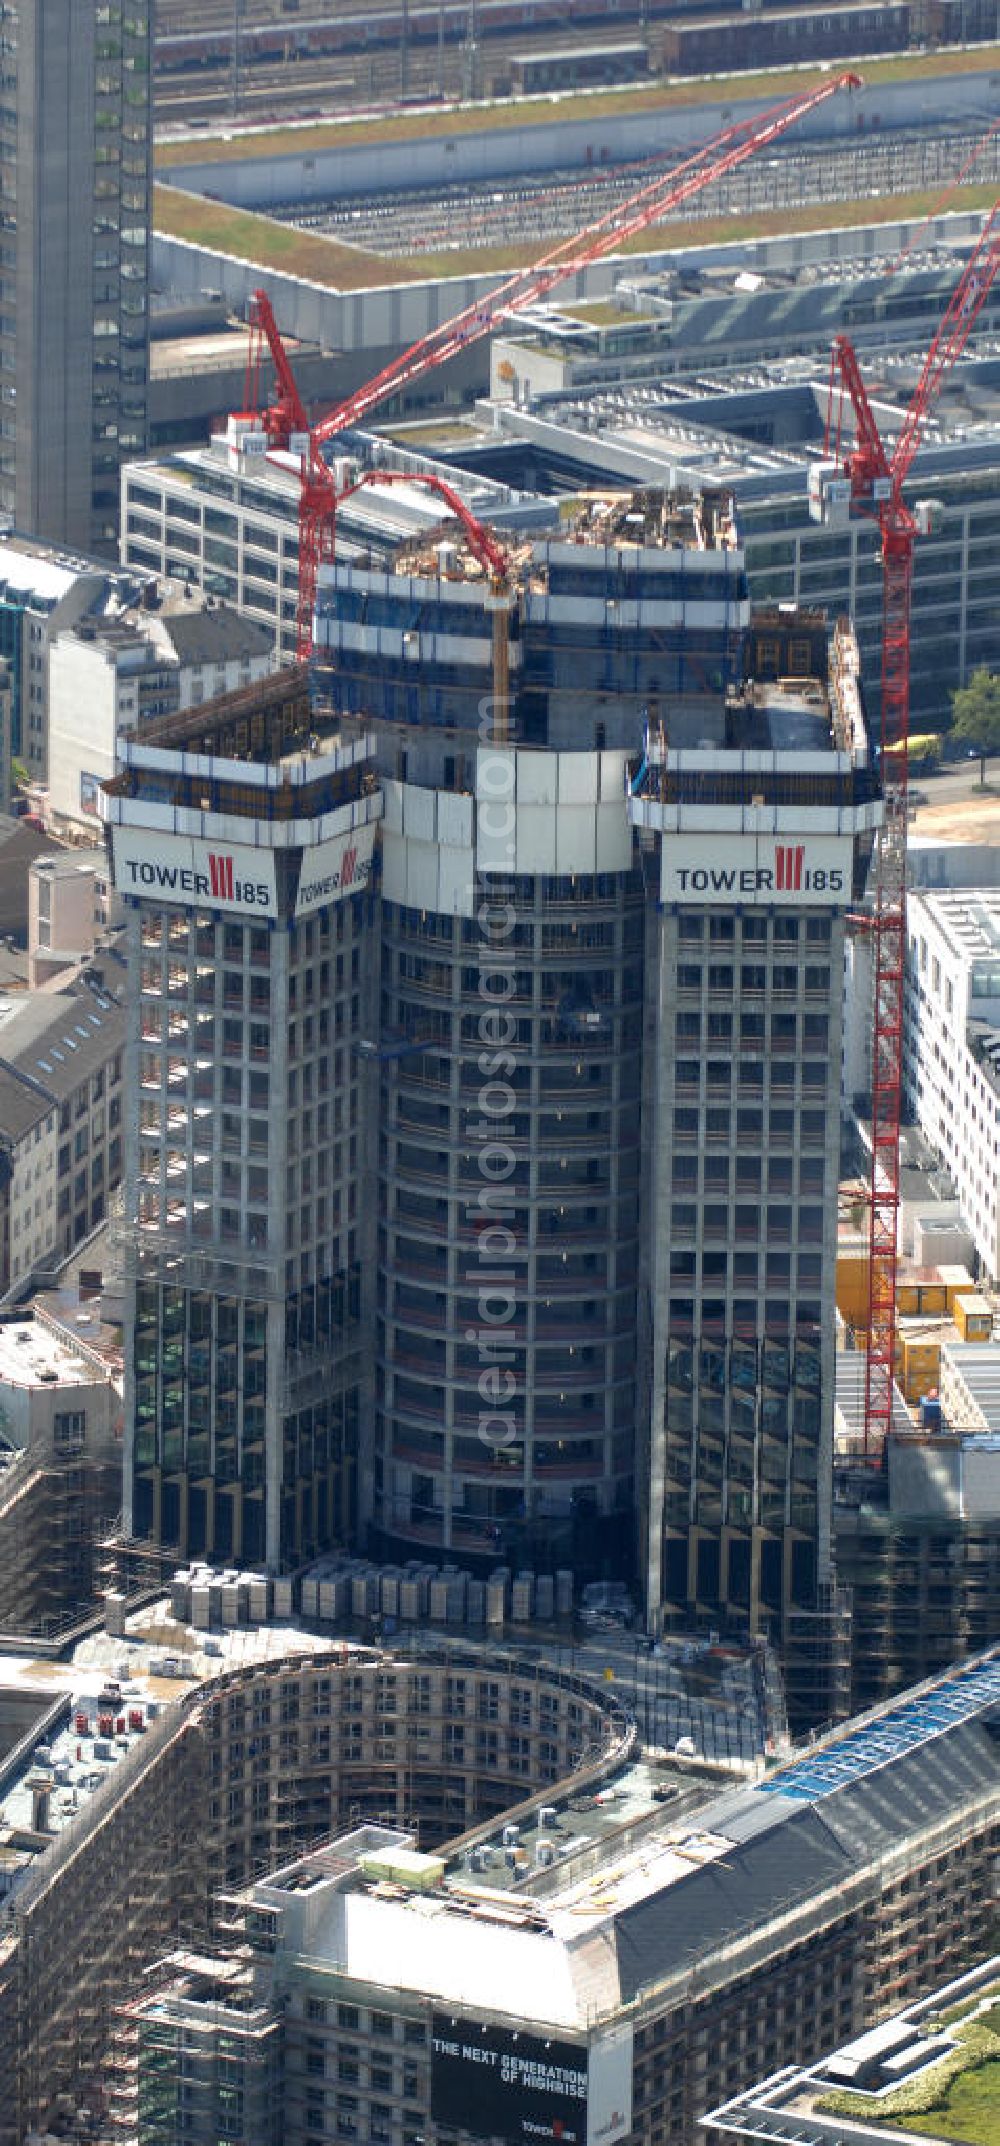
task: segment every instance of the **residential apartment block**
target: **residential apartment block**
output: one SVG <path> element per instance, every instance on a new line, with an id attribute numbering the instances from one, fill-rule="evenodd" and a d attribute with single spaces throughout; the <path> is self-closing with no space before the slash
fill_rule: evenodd
<path id="1" fill-rule="evenodd" d="M 10 759 L 19 758 L 32 780 L 45 782 L 48 770 L 49 647 L 56 634 L 103 607 L 111 587 L 118 581 L 95 561 L 12 533 L 0 542 L 0 651 L 9 673 L 11 696 L 10 723 L 4 739 L 5 781 L 9 782 Z"/>
<path id="2" fill-rule="evenodd" d="M 111 884 L 110 867 L 104 847 L 88 850 L 62 850 L 38 858 L 28 867 L 28 986 L 33 989 L 50 981 L 65 970 L 78 967 L 95 953 L 99 940 L 121 923 L 121 908 Z"/>
<path id="3" fill-rule="evenodd" d="M 112 955 L 63 992 L 38 991 L 6 1000 L 0 1010 L 0 1297 L 24 1295 L 32 1277 L 54 1265 L 103 1219 L 122 1171 L 124 1109 L 122 1071 L 124 1015 L 116 994 L 124 982 Z"/>

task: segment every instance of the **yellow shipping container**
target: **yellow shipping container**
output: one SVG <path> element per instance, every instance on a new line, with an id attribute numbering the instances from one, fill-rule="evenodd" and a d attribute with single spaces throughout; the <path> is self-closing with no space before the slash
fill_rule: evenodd
<path id="1" fill-rule="evenodd" d="M 915 1282 L 899 1280 L 897 1284 L 897 1315 L 902 1316 L 915 1316 L 919 1311 L 918 1286 Z"/>
<path id="2" fill-rule="evenodd" d="M 945 1288 L 946 1294 L 946 1309 L 949 1314 L 953 1314 L 955 1301 L 957 1296 L 976 1292 L 973 1278 L 964 1266 L 958 1265 L 942 1264 L 938 1270 L 939 1277 Z"/>
<path id="3" fill-rule="evenodd" d="M 921 1400 L 939 1385 L 940 1367 L 940 1343 L 925 1337 L 903 1337 L 901 1341 L 901 1381 L 905 1399 L 912 1404 Z"/>
<path id="4" fill-rule="evenodd" d="M 868 1310 L 868 1262 L 865 1253 L 853 1251 L 838 1253 L 836 1271 L 836 1298 L 837 1306 L 846 1322 L 853 1326 L 866 1325 Z"/>
<path id="5" fill-rule="evenodd" d="M 921 1316 L 945 1316 L 948 1308 L 946 1290 L 942 1282 L 935 1281 L 918 1283 L 918 1311 Z"/>
<path id="6" fill-rule="evenodd" d="M 956 1327 L 963 1341 L 970 1342 L 988 1341 L 992 1338 L 993 1318 L 991 1306 L 983 1296 L 973 1293 L 959 1296 L 955 1299 L 954 1314 Z"/>

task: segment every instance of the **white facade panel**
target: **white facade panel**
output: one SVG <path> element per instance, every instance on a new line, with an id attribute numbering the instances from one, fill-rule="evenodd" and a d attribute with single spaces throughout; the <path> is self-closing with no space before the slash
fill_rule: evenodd
<path id="1" fill-rule="evenodd" d="M 437 828 L 438 838 L 444 845 L 471 850 L 473 839 L 473 802 L 471 796 L 446 792 L 440 792 L 437 799 Z"/>
<path id="2" fill-rule="evenodd" d="M 517 753 L 517 795 L 519 803 L 555 805 L 558 794 L 558 756 L 553 752 L 527 751 Z"/>
<path id="3" fill-rule="evenodd" d="M 640 623 L 645 630 L 671 630 L 682 626 L 719 631 L 728 627 L 734 630 L 749 623 L 750 602 L 726 591 L 721 583 L 718 598 L 693 600 L 677 599 L 665 601 L 605 603 L 603 589 L 595 588 L 594 597 L 553 596 L 546 598 L 544 615 L 550 623 L 582 626 L 593 623 L 595 617 L 605 617 L 612 626 L 634 633 Z"/>
<path id="4" fill-rule="evenodd" d="M 477 893 L 474 876 L 474 860 L 471 848 L 453 848 L 443 845 L 439 848 L 438 889 L 437 909 L 439 914 L 469 916 L 474 914 L 477 903 Z"/>
<path id="5" fill-rule="evenodd" d="M 387 826 L 383 836 L 382 853 L 382 899 L 404 906 L 407 902 L 406 851 L 405 839 L 401 835 L 389 830 Z"/>
<path id="6" fill-rule="evenodd" d="M 496 747 L 480 747 L 477 753 L 476 788 L 476 847 L 477 865 L 480 870 L 508 872 L 514 869 L 516 812 L 516 755 L 511 749 Z"/>
<path id="7" fill-rule="evenodd" d="M 482 637 L 438 632 L 426 637 L 426 645 L 432 662 L 443 665 L 458 665 L 484 669 L 489 667 L 492 657 L 492 642 Z M 510 650 L 511 669 L 516 668 L 520 653 L 516 646 Z"/>
<path id="8" fill-rule="evenodd" d="M 596 869 L 596 808 L 592 805 L 568 805 L 560 808 L 556 816 L 556 870 L 558 874 L 591 873 Z"/>
<path id="9" fill-rule="evenodd" d="M 517 754 L 510 746 L 480 746 L 477 751 L 476 786 L 476 796 L 478 800 L 499 796 L 513 797 L 516 789 Z"/>
<path id="10" fill-rule="evenodd" d="M 600 754 L 600 794 L 602 800 L 619 802 L 625 799 L 626 791 L 626 769 L 629 756 L 622 750 L 605 751 Z"/>
<path id="11" fill-rule="evenodd" d="M 435 844 L 405 837 L 406 859 L 406 902 L 412 908 L 438 911 L 438 850 Z"/>
<path id="12" fill-rule="evenodd" d="M 629 870 L 632 860 L 632 832 L 626 814 L 623 798 L 614 803 L 603 803 L 597 806 L 595 818 L 595 869 L 599 872 L 615 872 Z"/>
<path id="13" fill-rule="evenodd" d="M 435 791 L 406 783 L 403 787 L 403 829 L 406 836 L 426 841 L 433 841 L 435 833 Z"/>
<path id="14" fill-rule="evenodd" d="M 558 756 L 559 804 L 592 804 L 596 802 L 599 791 L 601 756 L 593 752 L 564 752 Z"/>
<path id="15" fill-rule="evenodd" d="M 554 804 L 519 804 L 516 817 L 516 853 L 515 870 L 520 873 L 534 873 L 551 874 L 556 871 L 556 832 L 557 812 Z"/>

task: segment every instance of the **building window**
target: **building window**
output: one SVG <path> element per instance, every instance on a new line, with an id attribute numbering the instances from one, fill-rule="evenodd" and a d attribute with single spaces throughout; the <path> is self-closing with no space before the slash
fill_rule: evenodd
<path id="1" fill-rule="evenodd" d="M 53 1420 L 53 1436 L 55 1451 L 63 1453 L 79 1451 L 85 1442 L 86 1414 L 82 1409 L 74 1411 L 56 1411 Z"/>

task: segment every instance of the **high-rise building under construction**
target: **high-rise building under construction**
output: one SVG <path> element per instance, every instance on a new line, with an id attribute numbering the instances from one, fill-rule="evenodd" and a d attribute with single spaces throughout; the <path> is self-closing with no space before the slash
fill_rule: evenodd
<path id="1" fill-rule="evenodd" d="M 198 711 L 160 720 L 123 744 L 124 767 L 109 800 L 116 882 L 125 896 L 132 982 L 125 1073 L 133 1104 L 126 1128 L 127 1250 L 130 1284 L 125 1379 L 127 1438 L 125 1533 L 216 1558 L 289 1569 L 311 1551 L 357 1531 L 356 1468 L 362 1378 L 358 1043 L 362 1035 L 363 963 L 372 947 L 366 895 L 379 801 L 370 777 L 370 746 L 362 727 L 333 738 L 314 732 L 302 674 L 287 671 Z"/>
<path id="2" fill-rule="evenodd" d="M 792 609 L 752 618 L 728 497 L 655 494 L 588 504 L 495 570 L 449 523 L 439 539 L 322 570 L 310 704 L 278 738 L 252 709 L 206 709 L 131 746 L 112 808 L 117 884 L 135 906 L 133 957 L 143 984 L 134 1048 L 143 1105 L 128 1193 L 138 1275 L 169 1250 L 155 1303 L 138 1278 L 130 1334 L 132 1527 L 192 1552 L 292 1563 L 323 1542 L 363 1534 L 379 1555 L 633 1578 L 652 1625 L 752 1626 L 799 1645 L 830 1591 L 833 1283 L 843 917 L 863 878 L 877 809 L 849 629 Z M 331 1169 L 356 1218 L 346 1267 L 356 1270 L 357 1505 L 299 1491 L 304 1433 L 280 1399 L 292 1342 L 277 1299 L 302 1290 L 303 1198 L 313 1234 Z M 206 1391 L 227 1361 L 218 1303 L 238 1291 L 197 1263 L 225 1232 L 250 1276 L 265 1214 L 274 1334 L 249 1444 L 245 1355 L 211 1421 L 192 1420 L 193 1391 L 168 1393 L 167 1360 L 203 1362 Z M 310 1067 L 316 1153 L 302 1144 L 304 1030 L 333 1018 L 334 970 L 314 966 L 294 1009 L 278 970 L 297 968 L 303 883 L 316 934 L 349 927 L 362 981 L 345 1008 L 341 1056 Z M 354 850 L 380 825 L 372 884 L 361 893 L 312 849 L 331 841 L 326 794 L 300 806 L 327 779 L 346 785 Z M 225 1097 L 255 1077 L 255 982 L 270 963 L 268 1103 L 239 1130 Z M 221 1456 L 257 1532 L 205 1533 L 206 1496 L 219 1512 Z M 188 1292 L 211 1331 L 165 1348 L 168 1298 Z M 167 793 L 184 860 L 148 847 Z M 264 885 L 249 916 L 218 875 L 233 844 L 235 889 Z M 351 1142 L 332 1149 L 333 1117 L 353 1097 Z M 317 1325 L 314 1345 L 342 1366 L 344 1342 Z M 292 760 L 304 789 L 281 823 Z"/>

